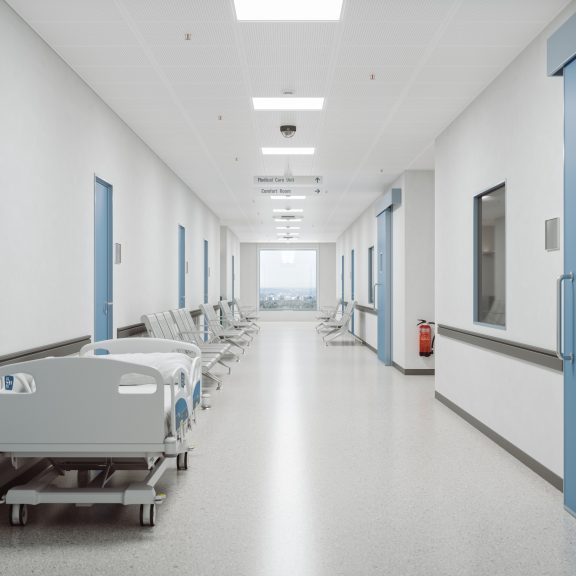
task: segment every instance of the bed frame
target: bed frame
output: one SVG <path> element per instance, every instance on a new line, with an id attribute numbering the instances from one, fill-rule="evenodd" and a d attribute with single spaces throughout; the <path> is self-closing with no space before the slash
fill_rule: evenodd
<path id="1" fill-rule="evenodd" d="M 78 358 L 48 358 L 0 367 L 0 376 L 21 373 L 33 376 L 35 387 L 34 393 L 0 393 L 0 451 L 10 456 L 15 469 L 30 458 L 47 458 L 51 464 L 47 469 L 27 484 L 11 488 L 2 501 L 10 506 L 10 521 L 12 525 L 25 525 L 27 521 L 27 506 L 49 503 L 69 503 L 83 506 L 104 503 L 109 504 L 140 505 L 140 521 L 143 526 L 155 525 L 156 504 L 161 503 L 166 496 L 156 493 L 155 486 L 172 459 L 176 459 L 178 470 L 187 469 L 188 451 L 187 434 L 194 417 L 193 410 L 183 410 L 184 406 L 193 406 L 192 398 L 201 373 L 200 350 L 192 344 L 144 338 L 101 342 L 84 347 Z M 118 360 L 112 361 L 86 356 L 100 349 L 116 354 L 139 352 L 183 352 L 195 357 L 190 374 L 185 370 L 175 369 L 171 377 L 171 407 L 170 430 L 165 432 L 164 383 L 159 371 L 143 365 Z M 118 388 L 123 378 L 129 379 L 131 375 L 147 376 L 156 383 L 155 392 L 120 394 Z M 116 470 L 145 470 L 149 472 L 143 481 L 115 487 L 106 486 Z M 77 471 L 77 488 L 54 487 L 53 480 L 69 471 Z"/>

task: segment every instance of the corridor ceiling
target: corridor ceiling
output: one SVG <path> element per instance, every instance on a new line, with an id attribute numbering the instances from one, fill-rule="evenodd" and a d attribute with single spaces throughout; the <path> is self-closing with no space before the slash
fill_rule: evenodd
<path id="1" fill-rule="evenodd" d="M 273 208 L 304 208 L 303 221 L 298 224 L 301 242 L 334 241 L 405 169 L 434 169 L 434 139 L 541 31 L 568 4 L 568 0 L 344 0 L 339 22 L 238 22 L 233 0 L 6 0 L 14 9 L 83 79 L 158 156 L 238 235 L 241 241 L 276 241 L 279 223 L 273 222 Z M 272 201 L 253 185 L 255 175 L 321 175 L 322 186 L 293 190 L 308 199 Z M 294 112 L 254 111 L 252 97 L 283 97 L 287 91 L 296 97 L 325 97 L 323 110 Z M 262 156 L 261 147 L 315 147 L 314 156 Z M 283 138 L 279 126 L 292 123 L 298 129 L 291 139 Z"/>

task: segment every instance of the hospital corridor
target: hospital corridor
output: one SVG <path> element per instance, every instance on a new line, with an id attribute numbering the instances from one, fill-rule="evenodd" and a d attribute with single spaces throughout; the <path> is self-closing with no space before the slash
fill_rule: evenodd
<path id="1" fill-rule="evenodd" d="M 0 0 L 0 576 L 133 576 L 188 574 L 202 576 L 574 576 L 576 567 L 576 0 Z"/>

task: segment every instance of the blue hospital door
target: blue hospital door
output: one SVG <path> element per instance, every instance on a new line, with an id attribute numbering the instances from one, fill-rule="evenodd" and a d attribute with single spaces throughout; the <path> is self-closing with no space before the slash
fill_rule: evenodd
<path id="1" fill-rule="evenodd" d="M 564 68 L 565 125 L 564 136 L 565 140 L 564 195 L 564 273 L 560 281 L 560 287 L 563 293 L 564 308 L 563 319 L 563 345 L 559 346 L 564 356 L 564 502 L 566 509 L 576 516 L 576 367 L 574 363 L 576 314 L 574 280 L 571 276 L 576 273 L 576 60 Z"/>
<path id="2" fill-rule="evenodd" d="M 355 252 L 352 248 L 351 253 L 350 265 L 351 269 L 350 273 L 351 277 L 351 301 L 355 300 Z M 355 314 L 353 314 L 351 320 L 351 331 L 353 335 L 355 332 Z"/>
<path id="3" fill-rule="evenodd" d="M 112 227 L 112 186 L 96 177 L 95 181 L 94 198 L 95 213 L 94 225 L 94 340 L 99 341 L 112 338 L 113 324 L 113 282 L 112 249 L 113 232 Z"/>
<path id="4" fill-rule="evenodd" d="M 392 240 L 392 208 L 390 207 L 379 214 L 377 218 L 377 245 L 378 249 L 377 260 L 377 283 L 376 300 L 378 312 L 378 357 L 387 366 L 392 365 Z"/>
<path id="5" fill-rule="evenodd" d="M 185 276 L 186 272 L 185 267 L 185 228 L 179 224 L 178 229 L 178 308 L 185 308 L 186 304 L 185 287 Z"/>

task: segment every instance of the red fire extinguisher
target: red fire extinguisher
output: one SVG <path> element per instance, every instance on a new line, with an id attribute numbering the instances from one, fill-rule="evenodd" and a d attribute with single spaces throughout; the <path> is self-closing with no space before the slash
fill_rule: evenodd
<path id="1" fill-rule="evenodd" d="M 419 355 L 423 357 L 427 357 L 431 356 L 434 352 L 434 345 L 435 335 L 433 335 L 433 330 L 432 325 L 434 325 L 434 322 L 429 322 L 420 318 L 417 325 L 419 329 Z"/>

